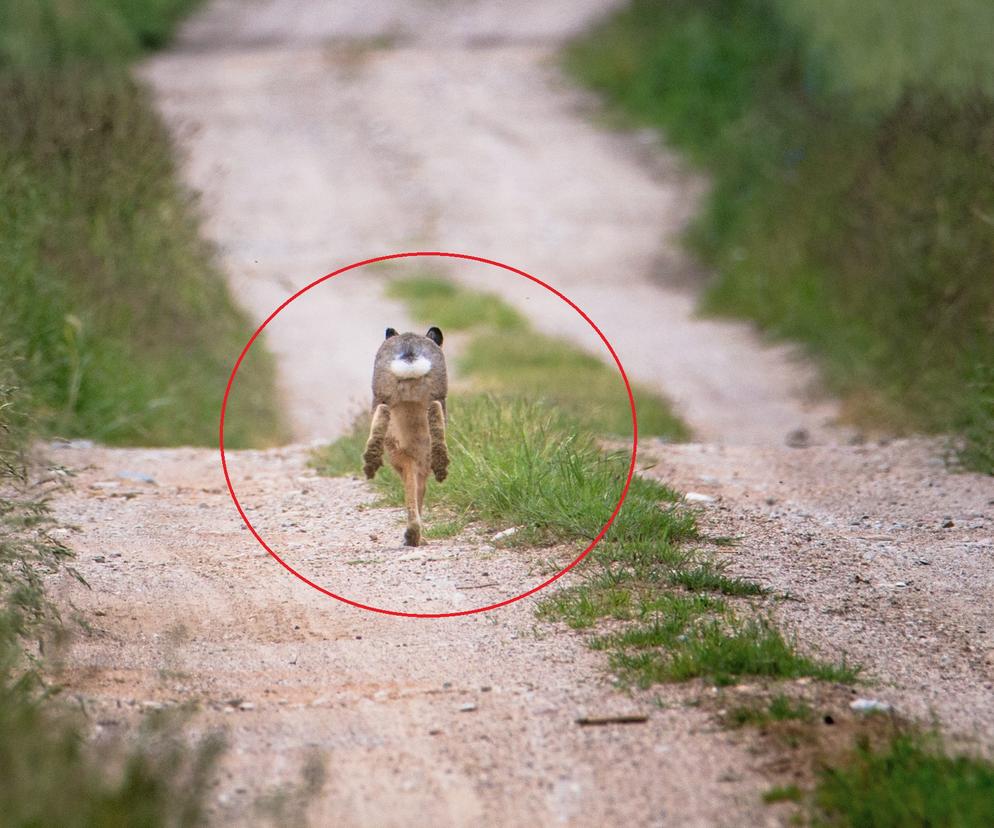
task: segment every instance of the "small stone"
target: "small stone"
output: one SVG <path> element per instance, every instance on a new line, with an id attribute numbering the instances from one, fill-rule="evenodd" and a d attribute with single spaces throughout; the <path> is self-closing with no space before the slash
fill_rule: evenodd
<path id="1" fill-rule="evenodd" d="M 892 706 L 886 702 L 874 699 L 859 698 L 850 703 L 851 710 L 862 713 L 885 712 L 892 711 Z"/>
<path id="2" fill-rule="evenodd" d="M 239 709 L 243 711 L 250 711 L 255 709 L 255 704 L 251 702 L 245 701 L 239 705 Z"/>
<path id="3" fill-rule="evenodd" d="M 788 447 L 795 448 L 805 448 L 811 445 L 811 437 L 807 429 L 802 428 L 798 428 L 793 430 L 786 435 L 785 442 Z"/>
<path id="4" fill-rule="evenodd" d="M 491 537 L 491 541 L 495 542 L 512 536 L 519 531 L 518 527 L 512 527 L 498 532 Z"/>
<path id="5" fill-rule="evenodd" d="M 131 481 L 145 483 L 153 485 L 157 485 L 156 480 L 144 472 L 132 471 L 122 471 L 115 475 L 119 478 Z"/>
<path id="6" fill-rule="evenodd" d="M 459 712 L 472 712 L 477 710 L 477 704 L 470 702 L 461 704 L 458 708 Z"/>
<path id="7" fill-rule="evenodd" d="M 697 492 L 687 492 L 684 497 L 685 502 L 692 503 L 711 503 L 715 501 L 714 497 L 709 495 Z"/>
<path id="8" fill-rule="evenodd" d="M 98 563 L 103 563 L 107 560 L 104 556 L 100 555 L 96 556 L 95 556 L 93 560 Z"/>
<path id="9" fill-rule="evenodd" d="M 942 528 L 953 528 L 955 524 L 953 520 L 951 519 L 946 519 L 942 524 Z"/>

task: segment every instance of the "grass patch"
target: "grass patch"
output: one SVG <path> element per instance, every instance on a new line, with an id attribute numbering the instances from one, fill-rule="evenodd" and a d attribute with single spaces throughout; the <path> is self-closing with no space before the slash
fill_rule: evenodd
<path id="1" fill-rule="evenodd" d="M 674 586 L 680 586 L 688 590 L 696 592 L 714 592 L 731 596 L 755 596 L 764 594 L 768 591 L 757 583 L 738 577 L 727 577 L 716 564 L 710 561 L 705 561 L 691 568 L 676 570 L 670 575 L 670 583 Z"/>
<path id="2" fill-rule="evenodd" d="M 490 327 L 505 333 L 527 331 L 528 325 L 524 318 L 495 294 L 475 291 L 463 288 L 448 280 L 430 276 L 422 276 L 395 280 L 389 283 L 386 292 L 388 296 L 406 302 L 413 316 L 425 324 L 437 325 L 444 331 L 463 331 L 482 326 Z"/>
<path id="3" fill-rule="evenodd" d="M 946 828 L 970 828 L 994 824 L 994 764 L 969 757 L 951 757 L 945 753 L 936 737 L 911 732 L 896 735 L 884 747 L 874 747 L 863 741 L 848 761 L 823 770 L 813 796 L 816 824 L 835 826 L 872 826 L 876 828 L 904 828 L 908 826 L 942 826 Z"/>
<path id="4" fill-rule="evenodd" d="M 627 631 L 615 642 L 617 647 L 611 658 L 612 665 L 623 681 L 644 687 L 659 683 L 705 678 L 720 686 L 731 684 L 745 676 L 779 679 L 810 677 L 825 681 L 853 682 L 859 671 L 844 664 L 828 664 L 804 656 L 768 621 L 752 618 L 743 622 L 731 617 L 728 621 L 711 620 L 695 626 L 685 624 L 678 630 L 669 622 Z"/>
<path id="5" fill-rule="evenodd" d="M 455 366 L 460 375 L 471 378 L 474 389 L 529 399 L 545 399 L 579 417 L 599 434 L 632 435 L 631 412 L 622 378 L 614 367 L 562 340 L 540 334 L 532 330 L 525 319 L 496 295 L 463 288 L 446 280 L 430 277 L 414 277 L 390 282 L 389 295 L 407 302 L 414 317 L 424 324 L 438 324 L 444 330 L 469 330 L 474 334 L 466 347 L 465 353 Z M 689 430 L 672 412 L 670 405 L 662 396 L 636 383 L 633 387 L 641 433 L 676 440 L 688 438 Z"/>
<path id="6" fill-rule="evenodd" d="M 810 706 L 801 701 L 796 702 L 784 694 L 777 694 L 770 699 L 765 707 L 749 706 L 739 706 L 729 710 L 724 719 L 727 724 L 734 728 L 739 728 L 747 726 L 763 727 L 773 722 L 794 721 L 809 722 L 813 720 L 814 713 Z"/>
<path id="7" fill-rule="evenodd" d="M 819 360 L 829 387 L 846 398 L 851 419 L 870 426 L 961 434 L 961 460 L 971 468 L 994 473 L 994 417 L 989 378 L 994 362 L 994 284 L 988 269 L 994 254 L 994 59 L 983 34 L 994 26 L 994 6 L 984 0 L 958 0 L 943 7 L 918 0 L 898 5 L 880 0 L 727 0 L 723 2 L 638 0 L 568 48 L 566 62 L 573 74 L 600 91 L 627 120 L 661 127 L 671 141 L 711 174 L 715 187 L 689 238 L 694 249 L 718 271 L 704 303 L 712 311 L 752 317 L 774 336 L 801 340 Z"/>
<path id="8" fill-rule="evenodd" d="M 774 786 L 762 794 L 762 801 L 767 804 L 772 804 L 782 802 L 800 802 L 803 797 L 803 793 L 799 787 L 795 785 L 786 785 L 782 786 Z"/>
<path id="9" fill-rule="evenodd" d="M 613 372 L 597 360 L 557 340 L 537 339 L 516 315 L 502 313 L 500 299 L 420 277 L 393 283 L 392 294 L 411 302 L 414 314 L 428 325 L 449 318 L 470 329 L 472 337 L 460 369 L 470 383 L 498 393 L 455 394 L 449 398 L 447 436 L 451 462 L 445 485 L 432 485 L 429 497 L 432 507 L 493 529 L 517 528 L 508 545 L 584 543 L 595 537 L 613 510 L 628 471 L 628 455 L 602 451 L 598 436 L 618 426 L 596 404 L 607 396 L 594 389 Z M 625 504 L 605 537 L 587 560 L 579 583 L 550 593 L 537 605 L 537 616 L 584 630 L 607 618 L 622 625 L 622 630 L 590 639 L 592 647 L 606 651 L 623 681 L 641 685 L 706 676 L 721 684 L 740 674 L 789 679 L 800 675 L 847 681 L 855 672 L 801 656 L 768 622 L 736 620 L 720 596 L 756 596 L 765 592 L 758 584 L 725 575 L 719 565 L 684 546 L 697 538 L 693 512 L 679 506 L 680 495 L 656 481 L 638 474 L 632 479 Z M 323 474 L 356 474 L 370 423 L 363 416 L 348 435 L 313 454 L 311 463 Z M 382 469 L 373 482 L 385 505 L 401 506 L 404 497 L 398 477 Z M 587 394 L 569 397 L 577 387 Z"/>
<path id="10" fill-rule="evenodd" d="M 483 395 L 457 395 L 449 398 L 447 438 L 451 461 L 447 482 L 430 487 L 431 506 L 469 517 L 495 529 L 513 526 L 522 529 L 510 539 L 513 544 L 553 543 L 594 538 L 612 513 L 627 475 L 628 457 L 618 453 L 604 454 L 597 446 L 595 435 L 577 419 L 545 403 Z M 690 515 L 659 506 L 676 500 L 676 494 L 655 481 L 642 478 L 633 480 L 626 505 L 612 528 L 612 538 L 629 540 L 675 539 L 693 532 Z M 357 473 L 369 423 L 363 417 L 348 435 L 315 453 L 312 463 L 322 474 Z M 399 477 L 388 467 L 379 472 L 373 483 L 387 505 L 403 505 L 403 491 Z"/>
<path id="11" fill-rule="evenodd" d="M 0 48 L 0 291 L 4 298 L 0 321 L 0 338 L 8 344 L 21 387 L 31 389 L 26 403 L 42 433 L 91 437 L 110 444 L 215 444 L 220 398 L 233 362 L 252 330 L 248 320 L 233 304 L 209 246 L 200 239 L 193 199 L 177 184 L 170 140 L 145 93 L 129 76 L 125 62 L 146 45 L 162 42 L 178 12 L 191 4 L 181 0 L 107 0 L 90 3 L 66 3 L 53 0 L 5 0 Z M 283 435 L 274 393 L 272 362 L 263 348 L 254 349 L 233 391 L 225 438 L 234 446 L 271 444 Z"/>

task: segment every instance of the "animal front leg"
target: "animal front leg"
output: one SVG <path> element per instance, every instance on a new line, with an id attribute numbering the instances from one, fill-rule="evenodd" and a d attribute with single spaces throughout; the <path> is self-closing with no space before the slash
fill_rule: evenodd
<path id="1" fill-rule="evenodd" d="M 374 411 L 369 435 L 363 455 L 364 471 L 366 477 L 371 480 L 383 463 L 384 440 L 390 420 L 390 408 L 384 404 L 379 404 Z"/>
<path id="2" fill-rule="evenodd" d="M 430 440 L 431 444 L 430 457 L 430 466 L 438 483 L 444 481 L 447 476 L 449 460 L 445 435 L 445 416 L 441 401 L 435 400 L 430 404 L 428 412 Z"/>

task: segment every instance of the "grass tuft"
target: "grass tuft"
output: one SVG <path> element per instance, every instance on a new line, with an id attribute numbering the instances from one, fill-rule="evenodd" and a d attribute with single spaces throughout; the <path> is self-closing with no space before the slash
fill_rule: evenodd
<path id="1" fill-rule="evenodd" d="M 803 702 L 796 702 L 784 694 L 777 694 L 770 699 L 765 708 L 754 706 L 739 706 L 729 710 L 724 718 L 726 723 L 735 728 L 750 726 L 763 727 L 773 722 L 792 721 L 810 722 L 814 719 L 814 713 L 810 706 Z"/>
<path id="2" fill-rule="evenodd" d="M 714 592 L 731 596 L 754 596 L 766 594 L 767 590 L 757 583 L 738 577 L 729 577 L 723 574 L 718 566 L 712 562 L 705 561 L 692 568 L 676 570 L 670 575 L 670 583 L 674 586 L 680 586 L 688 590 L 696 592 Z"/>
<path id="3" fill-rule="evenodd" d="M 442 485 L 430 484 L 431 505 L 482 521 L 491 528 L 521 527 L 511 540 L 514 545 L 593 539 L 611 515 L 628 473 L 628 457 L 618 453 L 604 454 L 597 446 L 594 434 L 568 414 L 543 403 L 481 395 L 460 395 L 449 398 L 447 439 L 451 460 L 448 479 Z M 639 478 L 633 480 L 625 507 L 612 528 L 611 538 L 636 541 L 676 539 L 692 533 L 692 517 L 665 505 L 675 500 L 675 493 L 655 481 Z M 317 452 L 311 462 L 322 474 L 357 473 L 369 423 L 362 417 L 349 434 Z M 374 484 L 388 505 L 402 505 L 403 492 L 399 477 L 386 466 L 378 472 Z"/>
<path id="4" fill-rule="evenodd" d="M 823 770 L 814 794 L 818 822 L 825 825 L 870 826 L 877 828 L 903 828 L 907 826 L 943 826 L 947 828 L 970 828 L 994 824 L 994 764 L 970 757 L 950 757 L 942 749 L 937 737 L 910 732 L 899 734 L 882 748 L 875 748 L 863 741 L 848 761 Z"/>
<path id="5" fill-rule="evenodd" d="M 774 786 L 762 794 L 762 801 L 767 804 L 772 804 L 780 802 L 799 802 L 803 799 L 803 794 L 800 788 L 795 785 L 787 785 L 783 786 Z"/>
<path id="6" fill-rule="evenodd" d="M 737 678 L 745 676 L 785 679 L 812 677 L 820 680 L 849 683 L 855 680 L 859 671 L 844 664 L 827 664 L 801 655 L 770 622 L 753 618 L 742 622 L 732 619 L 729 623 L 713 620 L 692 627 L 686 624 L 679 632 L 669 625 L 658 625 L 640 638 L 640 630 L 633 631 L 630 638 L 618 642 L 621 648 L 612 655 L 612 665 L 624 681 L 644 687 L 663 682 L 684 681 L 695 678 L 706 678 L 720 686 L 734 683 Z"/>

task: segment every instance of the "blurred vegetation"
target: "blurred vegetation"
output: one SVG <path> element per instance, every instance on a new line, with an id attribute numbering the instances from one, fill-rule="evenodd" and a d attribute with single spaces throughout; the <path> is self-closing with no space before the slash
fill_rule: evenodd
<path id="1" fill-rule="evenodd" d="M 984 0 L 958 0 L 940 5 L 919 0 L 638 0 L 567 50 L 567 64 L 575 74 L 605 94 L 626 119 L 663 127 L 669 140 L 712 175 L 714 187 L 704 211 L 690 232 L 690 243 L 718 272 L 704 300 L 707 310 L 751 316 L 774 336 L 801 339 L 820 360 L 828 386 L 846 398 L 850 418 L 867 426 L 960 434 L 960 458 L 971 468 L 994 473 L 994 55 L 988 40 L 994 28 L 994 5 Z"/>
<path id="2" fill-rule="evenodd" d="M 977 828 L 994 824 L 994 764 L 974 757 L 949 755 L 938 735 L 913 730 L 898 733 L 886 745 L 874 746 L 868 740 L 858 744 L 848 762 L 824 768 L 813 796 L 813 824 L 831 826 L 872 826 L 876 828 L 904 828 L 908 826 L 942 826 L 946 828 Z"/>
<path id="3" fill-rule="evenodd" d="M 45 595 L 43 576 L 63 571 L 73 576 L 70 551 L 56 537 L 48 500 L 61 484 L 59 471 L 31 461 L 28 448 L 33 426 L 24 408 L 26 398 L 13 383 L 11 354 L 0 341 L 0 826 L 190 826 L 204 824 L 206 793 L 224 743 L 219 734 L 206 734 L 192 748 L 182 733 L 183 713 L 147 715 L 131 745 L 113 739 L 99 748 L 88 743 L 90 723 L 78 707 L 61 701 L 56 689 L 42 681 L 41 644 L 58 647 L 67 634 L 57 610 Z"/>
<path id="4" fill-rule="evenodd" d="M 93 744 L 85 711 L 58 698 L 58 689 L 44 682 L 42 652 L 65 641 L 67 631 L 44 589 L 44 576 L 62 571 L 72 576 L 71 551 L 58 540 L 48 502 L 66 476 L 31 454 L 31 439 L 39 434 L 87 435 L 109 442 L 214 442 L 220 394 L 235 354 L 251 331 L 233 309 L 201 240 L 187 196 L 174 183 L 169 141 L 143 95 L 126 74 L 125 61 L 164 39 L 176 15 L 191 3 L 147 0 L 0 0 L 0 505 L 0 825 L 121 826 L 200 825 L 206 820 L 206 794 L 223 741 L 210 733 L 191 746 L 182 731 L 183 714 L 150 714 L 126 744 L 118 738 Z M 237 435 L 241 441 L 269 439 L 277 427 L 267 375 L 261 372 L 249 392 L 260 417 Z"/>
<path id="5" fill-rule="evenodd" d="M 166 39 L 178 14 L 193 4 L 190 0 L 0 0 L 0 296 L 0 335 L 28 406 L 41 433 L 90 437 L 110 444 L 216 444 L 220 400 L 233 362 L 252 331 L 245 316 L 233 305 L 209 247 L 199 238 L 195 206 L 176 181 L 171 143 L 146 94 L 128 75 L 127 61 Z M 225 438 L 234 446 L 272 443 L 282 436 L 273 387 L 273 365 L 261 347 L 239 376 Z"/>

